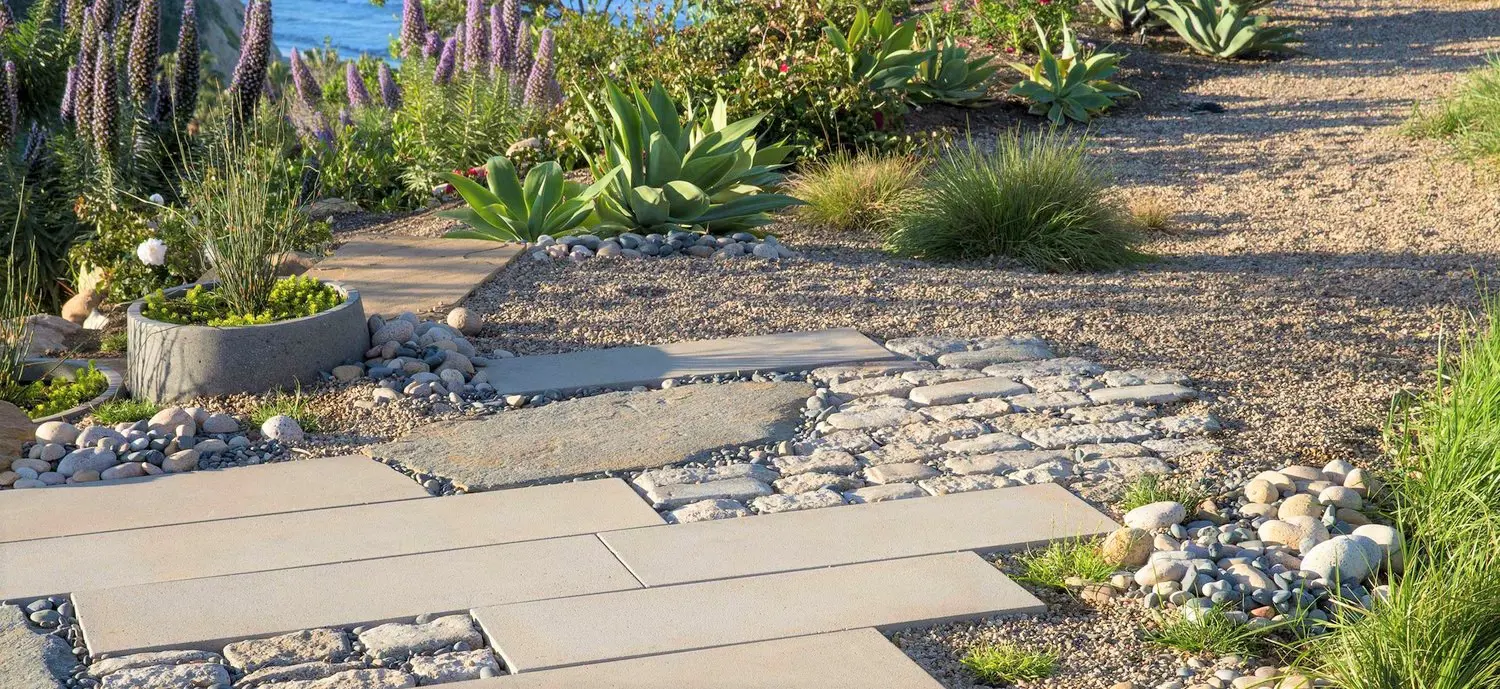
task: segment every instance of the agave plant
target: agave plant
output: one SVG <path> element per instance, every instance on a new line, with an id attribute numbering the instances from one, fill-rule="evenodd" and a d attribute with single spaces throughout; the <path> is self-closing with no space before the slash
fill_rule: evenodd
<path id="1" fill-rule="evenodd" d="M 1107 20 L 1111 29 L 1120 33 L 1129 33 L 1142 25 L 1151 12 L 1153 3 L 1149 0 L 1093 0 L 1093 4 Z"/>
<path id="2" fill-rule="evenodd" d="M 916 25 L 915 18 L 896 26 L 890 12 L 883 8 L 872 19 L 862 5 L 857 10 L 855 18 L 847 35 L 830 22 L 824 28 L 824 33 L 839 51 L 846 55 L 851 75 L 857 80 L 867 80 L 872 90 L 881 91 L 901 89 L 917 74 L 918 68 L 929 56 L 929 52 L 913 50 Z"/>
<path id="3" fill-rule="evenodd" d="M 462 175 L 448 174 L 443 176 L 467 202 L 468 208 L 440 213 L 441 216 L 461 220 L 472 228 L 447 232 L 445 237 L 514 242 L 535 242 L 543 235 L 559 237 L 576 233 L 593 212 L 592 202 L 610 181 L 606 178 L 587 188 L 577 183 L 565 180 L 563 171 L 556 161 L 549 161 L 536 165 L 528 173 L 523 184 L 510 160 L 502 156 L 490 158 L 485 167 L 487 186 L 483 186 Z"/>
<path id="4" fill-rule="evenodd" d="M 915 77 L 907 87 L 908 98 L 918 103 L 940 102 L 955 105 L 971 105 L 985 99 L 989 82 L 1000 66 L 991 64 L 992 55 L 970 59 L 967 49 L 954 43 L 951 38 L 939 39 L 939 32 L 929 14 L 925 26 L 928 39 L 927 60 L 921 64 Z"/>
<path id="5" fill-rule="evenodd" d="M 1290 44 L 1297 42 L 1295 31 L 1289 28 L 1267 26 L 1267 16 L 1250 13 L 1267 2 L 1235 2 L 1231 0 L 1163 0 L 1153 8 L 1155 13 L 1183 38 L 1192 49 L 1200 53 L 1224 59 L 1230 59 L 1262 53 L 1286 53 L 1294 51 Z"/>
<path id="6" fill-rule="evenodd" d="M 1045 114 L 1052 123 L 1061 124 L 1066 119 L 1085 122 L 1114 105 L 1116 100 L 1129 95 L 1139 95 L 1134 91 L 1106 80 L 1117 71 L 1121 57 L 1111 53 L 1088 54 L 1081 51 L 1076 38 L 1064 24 L 1061 51 L 1055 54 L 1048 48 L 1043 30 L 1037 25 L 1042 47 L 1040 57 L 1035 65 L 1012 64 L 1025 78 L 1011 89 L 1010 93 L 1031 101 L 1030 113 L 1040 115 Z"/>
<path id="7" fill-rule="evenodd" d="M 607 122 L 591 104 L 589 108 L 606 149 L 602 155 L 590 157 L 595 178 L 608 185 L 594 202 L 599 219 L 613 228 L 659 232 L 675 230 L 730 232 L 768 224 L 770 212 L 802 203 L 790 196 L 764 192 L 783 178 L 778 171 L 793 148 L 781 144 L 761 148 L 752 134 L 764 115 L 728 122 L 726 104 L 721 97 L 709 115 L 703 118 L 689 105 L 684 116 L 659 83 L 646 93 L 636 90 L 629 95 L 608 81 L 604 91 L 610 117 Z"/>

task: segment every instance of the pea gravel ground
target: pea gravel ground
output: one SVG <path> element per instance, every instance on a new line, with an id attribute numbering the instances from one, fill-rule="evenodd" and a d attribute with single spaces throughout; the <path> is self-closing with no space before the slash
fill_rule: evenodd
<path id="1" fill-rule="evenodd" d="M 803 251 L 803 258 L 778 264 L 749 260 L 714 262 L 682 258 L 637 262 L 537 263 L 523 258 L 466 303 L 485 316 L 482 344 L 530 353 L 847 326 L 881 338 L 939 333 L 979 336 L 1035 332 L 1067 352 L 1122 366 L 1160 366 L 1186 370 L 1218 398 L 1210 407 L 1230 425 L 1220 463 L 1247 469 L 1341 458 L 1365 465 L 1379 463 L 1379 437 L 1393 393 L 1429 384 L 1441 334 L 1461 326 L 1478 301 L 1481 282 L 1494 278 L 1500 246 L 1500 186 L 1451 157 L 1442 143 L 1409 139 L 1402 131 L 1416 104 L 1436 101 L 1489 51 L 1500 50 L 1500 3 L 1397 0 L 1288 0 L 1277 5 L 1277 20 L 1300 28 L 1304 54 L 1278 62 L 1221 63 L 1179 54 L 1140 51 L 1126 60 L 1146 97 L 1097 123 L 1092 144 L 1115 172 L 1121 199 L 1155 197 L 1176 208 L 1177 232 L 1152 237 L 1147 248 L 1161 259 L 1140 269 L 1104 274 L 1040 274 L 997 263 L 939 264 L 894 259 L 878 251 L 876 238 L 778 226 L 781 239 Z M 902 645 L 951 687 L 973 682 L 953 661 L 974 640 L 1034 640 L 1062 652 L 1063 674 L 1034 687 L 1109 687 L 1120 680 L 1168 680 L 1175 658 L 1134 640 L 1127 612 L 1081 610 L 1068 603 L 1049 616 L 981 625 L 956 625 L 903 634 Z M 428 236 L 441 229 L 428 218 L 398 222 Z M 1009 109 L 978 124 L 1015 120 Z M 1205 101 L 1223 106 L 1223 113 L 1197 112 Z"/>

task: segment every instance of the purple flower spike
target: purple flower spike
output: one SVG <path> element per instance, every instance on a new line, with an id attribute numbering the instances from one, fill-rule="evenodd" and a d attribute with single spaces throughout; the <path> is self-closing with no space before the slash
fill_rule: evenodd
<path id="1" fill-rule="evenodd" d="M 395 81 L 392 71 L 387 63 L 380 62 L 377 75 L 382 100 L 384 105 L 390 110 L 397 110 L 401 107 L 402 97 L 400 87 Z"/>
<path id="2" fill-rule="evenodd" d="M 265 91 L 272 31 L 272 10 L 270 0 L 252 0 L 246 12 L 244 35 L 241 46 L 241 53 L 231 79 L 231 91 L 237 96 L 240 118 L 247 121 L 252 118 L 259 99 Z"/>
<path id="3" fill-rule="evenodd" d="M 450 37 L 443 45 L 437 68 L 434 74 L 434 84 L 445 85 L 450 83 L 454 75 L 457 61 L 457 37 Z"/>
<path id="4" fill-rule="evenodd" d="M 424 57 L 431 59 L 435 59 L 439 57 L 442 49 L 442 39 L 440 35 L 437 31 L 433 30 L 427 33 L 424 44 L 423 53 Z"/>
<path id="5" fill-rule="evenodd" d="M 93 78 L 93 88 L 94 100 L 89 122 L 96 149 L 103 157 L 109 158 L 113 151 L 119 115 L 118 78 L 114 58 L 114 40 L 112 34 L 106 33 L 101 36 L 95 60 L 95 68 Z"/>
<path id="6" fill-rule="evenodd" d="M 479 72 L 484 70 L 489 60 L 488 34 L 490 28 L 486 26 L 483 0 L 468 0 L 465 25 L 464 68 L 465 72 Z"/>
<path id="7" fill-rule="evenodd" d="M 76 103 L 76 84 L 78 71 L 78 67 L 74 66 L 69 68 L 66 74 L 65 86 L 60 106 L 60 116 L 63 121 L 72 121 Z"/>
<path id="8" fill-rule="evenodd" d="M 489 28 L 490 58 L 491 71 L 498 74 L 507 68 L 510 44 L 508 40 L 509 34 L 503 10 L 501 4 L 495 4 L 490 7 L 490 24 Z"/>
<path id="9" fill-rule="evenodd" d="M 0 148 L 8 149 L 14 142 L 19 134 L 20 123 L 19 100 L 19 79 L 15 63 L 11 61 L 6 61 L 0 75 L 0 107 L 4 108 L 0 113 Z"/>
<path id="10" fill-rule="evenodd" d="M 350 106 L 356 108 L 371 107 L 373 100 L 355 63 L 351 61 L 346 65 L 346 86 L 347 98 Z"/>
<path id="11" fill-rule="evenodd" d="M 321 101 L 321 88 L 305 61 L 300 56 L 300 51 L 293 50 L 291 55 L 290 68 L 294 89 L 302 103 L 310 107 L 314 107 Z"/>
<path id="12" fill-rule="evenodd" d="M 185 0 L 177 46 L 177 57 L 172 95 L 172 108 L 174 116 L 179 126 L 184 125 L 193 117 L 197 106 L 200 74 L 200 49 L 195 0 Z"/>
<path id="13" fill-rule="evenodd" d="M 551 83 L 553 79 L 553 62 L 554 36 L 552 30 L 548 28 L 543 30 L 539 43 L 535 59 L 527 81 L 523 103 L 527 108 L 544 109 L 553 105 L 551 94 Z"/>
<path id="14" fill-rule="evenodd" d="M 428 29 L 423 7 L 421 0 L 404 0 L 403 15 L 400 35 L 401 51 L 401 57 L 410 57 L 414 51 L 427 44 Z"/>
<path id="15" fill-rule="evenodd" d="M 514 77 L 518 77 L 524 86 L 524 81 L 529 74 L 531 63 L 530 36 L 529 26 L 519 23 L 515 28 L 515 33 L 511 56 L 511 72 Z"/>
<path id="16" fill-rule="evenodd" d="M 160 56 L 160 6 L 157 0 L 140 0 L 136 13 L 134 25 L 130 41 L 128 60 L 128 73 L 130 96 L 135 104 L 143 108 L 151 99 L 151 92 L 154 85 L 155 70 Z"/>

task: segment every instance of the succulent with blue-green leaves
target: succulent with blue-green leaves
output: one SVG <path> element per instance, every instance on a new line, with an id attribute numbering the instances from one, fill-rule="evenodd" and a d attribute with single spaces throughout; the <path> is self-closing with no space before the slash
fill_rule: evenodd
<path id="1" fill-rule="evenodd" d="M 607 230 L 664 233 L 673 229 L 717 233 L 741 231 L 771 223 L 770 213 L 802 203 L 790 196 L 765 191 L 781 182 L 783 162 L 794 149 L 783 144 L 761 147 L 753 135 L 764 115 L 729 122 L 722 97 L 705 117 L 690 105 L 682 111 L 659 83 L 646 92 L 635 90 L 629 94 L 607 81 L 603 90 L 609 113 L 608 120 L 590 105 L 605 151 L 589 160 L 596 179 L 608 185 L 595 201 L 596 214 Z"/>
<path id="2" fill-rule="evenodd" d="M 1085 122 L 1114 105 L 1116 100 L 1138 93 L 1107 80 L 1116 73 L 1121 56 L 1110 53 L 1089 54 L 1081 49 L 1075 37 L 1065 24 L 1062 28 L 1062 49 L 1055 54 L 1048 48 L 1044 30 L 1038 24 L 1036 28 L 1042 47 L 1036 65 L 1013 63 L 1013 67 L 1025 77 L 1009 91 L 1031 102 L 1031 114 L 1044 115 L 1055 124 L 1061 124 L 1068 119 Z"/>
<path id="3" fill-rule="evenodd" d="M 919 67 L 915 76 L 907 87 L 907 93 L 913 102 L 924 104 L 938 102 L 954 105 L 974 105 L 986 99 L 989 82 L 1000 66 L 991 64 L 993 56 L 985 55 L 971 59 L 968 49 L 958 45 L 950 38 L 940 38 L 936 25 L 929 14 L 924 27 L 928 42 L 926 53 L 928 57 Z"/>
<path id="4" fill-rule="evenodd" d="M 543 235 L 558 237 L 574 234 L 589 220 L 593 212 L 592 200 L 606 187 L 607 182 L 598 182 L 589 187 L 565 179 L 561 168 L 554 160 L 538 164 L 529 171 L 523 184 L 510 160 L 502 156 L 490 158 L 485 167 L 486 185 L 481 185 L 465 176 L 450 173 L 443 176 L 467 202 L 468 208 L 443 212 L 441 216 L 463 221 L 470 229 L 449 231 L 445 237 L 514 242 L 535 242 Z"/>

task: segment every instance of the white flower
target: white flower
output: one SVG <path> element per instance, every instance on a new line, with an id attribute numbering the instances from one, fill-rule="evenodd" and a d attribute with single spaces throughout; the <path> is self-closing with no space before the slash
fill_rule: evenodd
<path id="1" fill-rule="evenodd" d="M 164 266 L 168 246 L 158 238 L 151 238 L 142 242 L 136 249 L 136 255 L 143 264 L 150 266 Z"/>
<path id="2" fill-rule="evenodd" d="M 164 197 L 158 193 L 154 193 L 148 198 L 152 203 L 158 205 L 164 205 L 165 201 Z"/>

